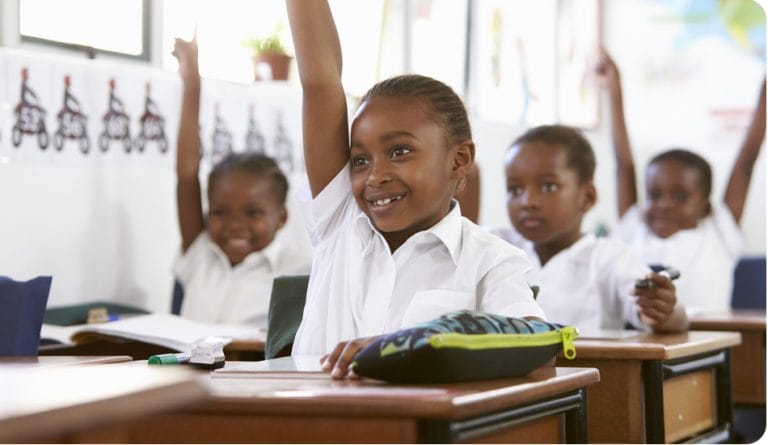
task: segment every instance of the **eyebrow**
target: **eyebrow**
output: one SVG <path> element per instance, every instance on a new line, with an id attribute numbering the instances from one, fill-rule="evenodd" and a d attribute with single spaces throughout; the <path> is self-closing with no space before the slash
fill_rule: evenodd
<path id="1" fill-rule="evenodd" d="M 405 137 L 416 140 L 420 140 L 417 136 L 410 132 L 406 131 L 393 131 L 388 133 L 383 134 L 379 139 L 380 142 L 385 143 L 390 141 L 401 137 Z M 350 148 L 362 147 L 363 145 L 353 140 L 350 145 Z"/>

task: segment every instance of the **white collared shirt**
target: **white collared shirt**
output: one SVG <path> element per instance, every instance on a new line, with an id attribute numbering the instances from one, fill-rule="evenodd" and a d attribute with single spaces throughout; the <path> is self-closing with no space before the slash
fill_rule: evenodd
<path id="1" fill-rule="evenodd" d="M 626 321 L 638 329 L 649 329 L 640 321 L 634 298 L 631 293 L 636 281 L 650 272 L 650 268 L 632 253 L 627 246 L 617 240 L 596 237 L 591 234 L 585 234 L 575 244 L 557 253 L 543 267 L 532 243 L 524 238 L 511 227 L 492 231 L 502 238 L 526 251 L 534 263 L 534 269 L 528 278 L 530 283 L 541 286 L 537 300 L 547 315 L 549 321 L 578 327 L 582 333 L 604 329 L 622 329 Z"/>
<path id="2" fill-rule="evenodd" d="M 675 281 L 678 297 L 685 305 L 689 313 L 697 310 L 720 309 L 730 307 L 733 284 L 733 273 L 738 260 L 743 252 L 745 241 L 739 226 L 728 209 L 724 204 L 713 206 L 712 213 L 700 221 L 695 228 L 679 231 L 667 238 L 659 238 L 646 225 L 640 210 L 637 206 L 633 206 L 626 212 L 610 235 L 624 241 L 644 261 L 649 264 L 659 264 L 677 268 L 681 274 L 679 279 Z"/>
<path id="3" fill-rule="evenodd" d="M 430 229 L 414 234 L 392 254 L 385 240 L 358 206 L 351 193 L 349 170 L 346 166 L 309 204 L 307 215 L 310 237 L 315 248 L 313 264 L 302 322 L 295 338 L 293 354 L 322 354 L 331 351 L 339 341 L 382 334 L 436 318 L 445 313 L 456 310 L 467 309 L 518 317 L 544 317 L 542 310 L 534 301 L 524 274 L 532 267 L 523 252 L 505 243 L 460 215 L 458 202 L 443 219 Z"/>
<path id="4" fill-rule="evenodd" d="M 184 298 L 180 315 L 193 320 L 210 323 L 223 324 L 246 324 L 260 328 L 266 328 L 273 278 L 282 275 L 305 274 L 309 272 L 311 261 L 311 251 L 304 249 L 297 243 L 288 244 L 290 234 L 284 232 L 284 227 L 276 235 L 274 240 L 266 247 L 260 251 L 251 253 L 240 263 L 233 267 L 225 254 L 210 238 L 206 230 L 202 232 L 184 254 L 178 258 L 174 267 L 175 276 L 184 287 Z"/>

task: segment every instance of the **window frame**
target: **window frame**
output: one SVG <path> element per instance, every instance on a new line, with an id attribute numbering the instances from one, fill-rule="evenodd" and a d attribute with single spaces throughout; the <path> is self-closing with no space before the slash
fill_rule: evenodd
<path id="1" fill-rule="evenodd" d="M 22 0 L 18 0 L 16 23 L 19 42 L 44 45 L 76 52 L 85 52 L 89 58 L 94 58 L 98 55 L 103 55 L 128 59 L 136 61 L 151 62 L 152 49 L 152 23 L 151 0 L 142 0 L 142 52 L 136 55 L 127 53 L 102 49 L 90 46 L 28 35 L 21 33 L 21 20 Z"/>

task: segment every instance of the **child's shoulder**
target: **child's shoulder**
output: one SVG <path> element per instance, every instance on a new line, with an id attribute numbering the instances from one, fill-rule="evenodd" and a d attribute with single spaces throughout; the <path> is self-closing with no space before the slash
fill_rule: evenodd
<path id="1" fill-rule="evenodd" d="M 488 228 L 479 226 L 465 219 L 462 226 L 463 241 L 468 249 L 478 255 L 505 256 L 521 256 L 527 258 L 526 254 L 518 243 L 519 234 L 512 229 L 500 228 Z"/>

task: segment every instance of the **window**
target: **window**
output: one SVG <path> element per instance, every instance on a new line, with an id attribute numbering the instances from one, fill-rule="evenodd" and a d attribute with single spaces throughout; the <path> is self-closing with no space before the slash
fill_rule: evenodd
<path id="1" fill-rule="evenodd" d="M 19 33 L 22 41 L 49 44 L 77 49 L 92 48 L 97 52 L 149 60 L 149 0 L 112 0 L 108 1 L 94 0 L 19 0 Z"/>

